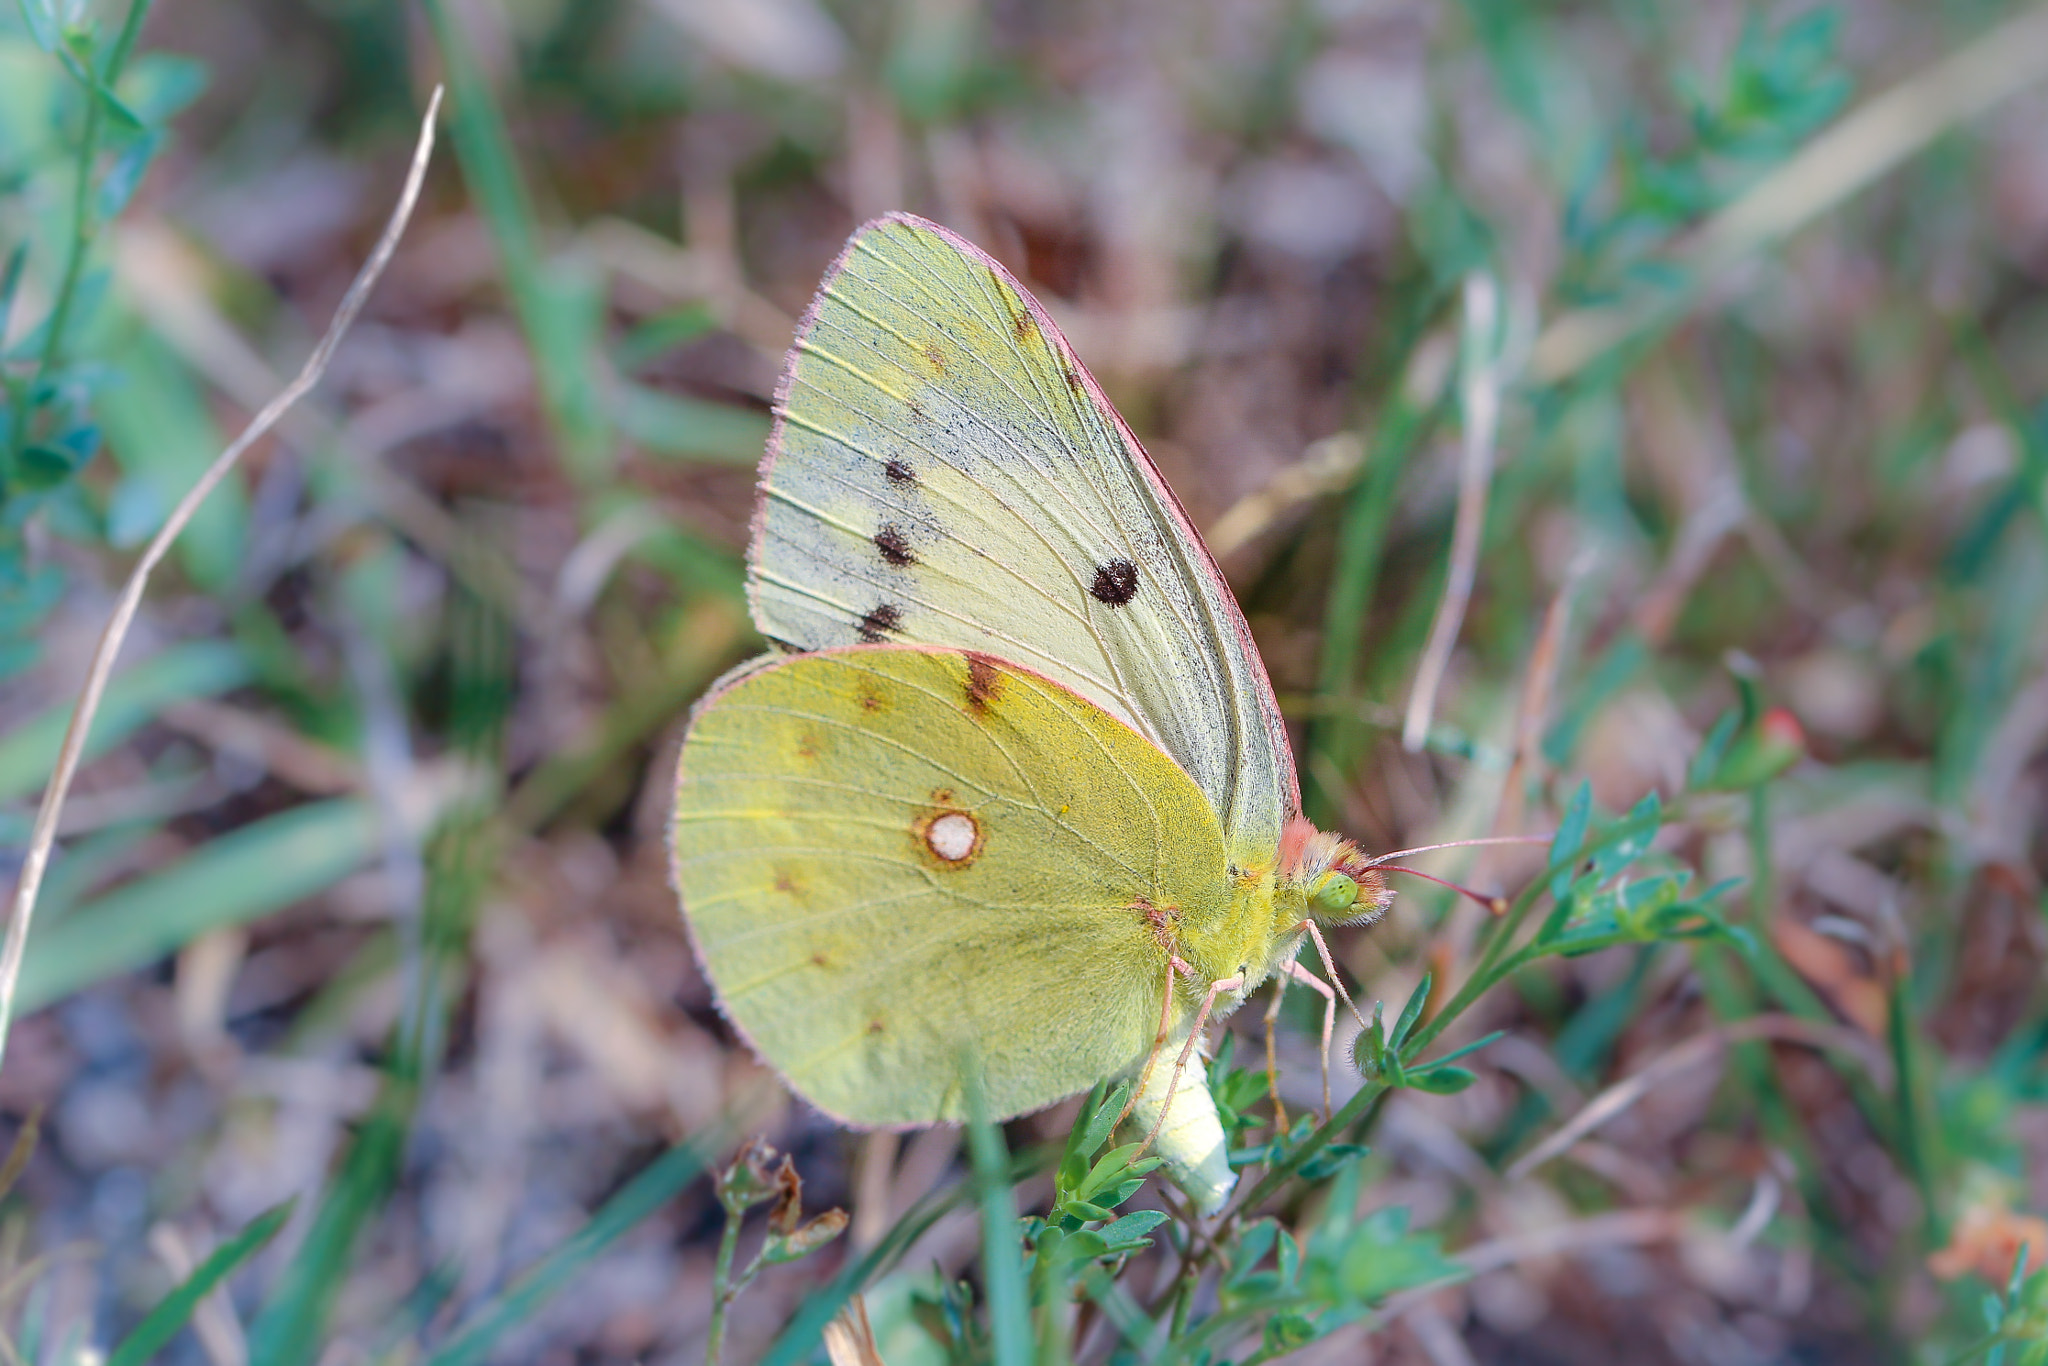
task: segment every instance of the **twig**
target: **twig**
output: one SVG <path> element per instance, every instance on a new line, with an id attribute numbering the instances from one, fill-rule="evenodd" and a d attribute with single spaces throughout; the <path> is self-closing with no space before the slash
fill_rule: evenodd
<path id="1" fill-rule="evenodd" d="M 1475 580 L 1484 527 L 1498 425 L 1502 379 L 1497 320 L 1499 311 L 1498 287 L 1490 275 L 1477 272 L 1465 280 L 1460 392 L 1463 426 L 1463 450 L 1450 565 L 1444 592 L 1415 681 L 1403 727 L 1403 747 L 1410 753 L 1420 752 L 1426 739 L 1438 689 L 1456 641 Z"/>
<path id="2" fill-rule="evenodd" d="M 1767 1038 L 1852 1053 L 1884 1085 L 1890 1065 L 1879 1047 L 1864 1035 L 1845 1028 L 1778 1015 L 1764 1015 L 1708 1031 L 1669 1050 L 1622 1081 L 1602 1092 L 1555 1132 L 1511 1165 L 1504 1174 L 1508 1181 L 1519 1180 L 1631 1106 L 1657 1084 L 1716 1055 L 1725 1045 Z"/>
<path id="3" fill-rule="evenodd" d="M 127 581 L 97 645 L 50 782 L 40 804 L 13 901 L 4 946 L 0 951 L 0 1063 L 4 1063 L 5 1048 L 30 925 L 63 807 L 82 756 L 89 728 L 105 691 L 118 652 L 133 621 L 152 572 L 213 489 L 230 473 L 243 454 L 273 427 L 293 404 L 318 383 L 341 341 L 391 259 L 416 204 L 433 147 L 435 122 L 443 93 L 438 85 L 430 100 L 401 196 L 376 246 L 344 296 L 323 338 L 293 381 L 266 405 L 191 487 L 144 550 Z"/>

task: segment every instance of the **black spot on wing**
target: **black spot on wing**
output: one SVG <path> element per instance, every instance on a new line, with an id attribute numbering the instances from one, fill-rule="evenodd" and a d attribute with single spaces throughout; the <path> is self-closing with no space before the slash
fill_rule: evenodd
<path id="1" fill-rule="evenodd" d="M 867 612 L 856 624 L 856 631 L 865 643 L 881 643 L 891 634 L 900 629 L 902 618 L 902 609 L 894 604 L 882 603 Z"/>
<path id="2" fill-rule="evenodd" d="M 918 482 L 918 476 L 913 468 L 901 460 L 891 459 L 885 463 L 885 473 L 890 482 L 901 487 L 915 487 Z M 922 411 L 913 401 L 912 406 L 914 412 L 921 417 Z"/>
<path id="3" fill-rule="evenodd" d="M 1099 601 L 1111 606 L 1121 606 L 1129 603 L 1137 594 L 1138 580 L 1136 567 L 1130 560 L 1112 559 L 1098 568 L 1088 591 Z"/>
<path id="4" fill-rule="evenodd" d="M 883 560 L 893 567 L 906 567 L 916 563 L 916 558 L 902 529 L 893 523 L 888 523 L 881 526 L 871 539 Z"/>

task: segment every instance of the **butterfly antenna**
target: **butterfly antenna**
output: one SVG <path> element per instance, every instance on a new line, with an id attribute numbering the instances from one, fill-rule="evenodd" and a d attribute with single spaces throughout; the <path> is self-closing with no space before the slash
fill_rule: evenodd
<path id="1" fill-rule="evenodd" d="M 1485 894 L 1467 886 L 1413 868 L 1395 867 L 1387 870 L 1413 876 L 1454 891 L 1486 907 L 1489 912 L 1497 916 L 1505 913 L 1509 904 L 1504 896 Z"/>
<path id="2" fill-rule="evenodd" d="M 1451 848 L 1504 845 L 1548 845 L 1554 837 L 1545 835 L 1511 835 L 1509 836 L 1477 837 L 1403 849 L 1378 855 L 1366 861 L 1362 866 L 1370 868 L 1398 859 Z"/>
<path id="3" fill-rule="evenodd" d="M 1388 864 L 1392 860 L 1450 848 L 1507 845 L 1548 845 L 1552 837 L 1539 835 L 1515 835 L 1511 836 L 1481 837 L 1440 843 L 1389 852 L 1372 858 L 1364 866 L 1370 868 Z M 1506 898 L 1497 894 L 1487 894 L 1444 878 L 1409 867 L 1389 867 L 1387 871 L 1404 873 L 1437 884 L 1460 894 L 1487 908 L 1489 912 L 1497 916 L 1505 913 L 1509 904 Z"/>

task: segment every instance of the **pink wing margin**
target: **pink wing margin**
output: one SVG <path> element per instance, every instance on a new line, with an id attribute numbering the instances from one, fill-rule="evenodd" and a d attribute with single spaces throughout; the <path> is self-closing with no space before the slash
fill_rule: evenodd
<path id="1" fill-rule="evenodd" d="M 898 210 L 860 225 L 848 238 L 826 272 L 794 335 L 799 340 L 811 334 L 831 283 L 844 270 L 863 237 L 886 226 L 899 225 L 933 235 L 967 259 L 983 267 L 1019 296 L 1036 324 L 1078 376 L 1096 409 L 1116 430 L 1157 504 L 1164 510 L 1179 538 L 1193 553 L 1186 557 L 1195 572 L 1205 577 L 1214 606 L 1222 619 L 1216 625 L 1232 634 L 1244 660 L 1243 679 L 1254 691 L 1256 708 L 1280 770 L 1285 806 L 1283 822 L 1301 813 L 1299 786 L 1289 739 L 1270 680 L 1246 620 L 1229 585 L 1185 509 L 1149 455 L 1044 306 L 1003 264 L 961 235 L 938 223 Z M 774 395 L 772 427 L 758 477 L 748 556 L 750 568 L 760 555 L 772 473 L 783 448 L 787 422 L 786 411 L 801 356 L 795 343 L 787 353 Z M 747 598 L 758 626 L 763 619 L 756 600 L 758 585 L 750 573 Z"/>

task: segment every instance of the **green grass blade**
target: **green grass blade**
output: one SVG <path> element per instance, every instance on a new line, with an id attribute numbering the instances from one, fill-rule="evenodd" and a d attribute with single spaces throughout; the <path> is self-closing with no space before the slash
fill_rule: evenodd
<path id="1" fill-rule="evenodd" d="M 350 798 L 301 806 L 247 825 L 204 845 L 176 864 L 127 884 L 47 925 L 30 939 L 19 985 L 18 1010 L 26 1014 L 106 977 L 158 962 L 208 930 L 257 919 L 326 889 L 370 860 L 377 846 L 377 820 L 367 804 Z"/>
<path id="2" fill-rule="evenodd" d="M 449 89 L 449 134 L 465 179 L 491 232 L 509 291 L 534 358 L 536 376 L 569 473 L 584 484 L 602 479 L 610 463 L 610 431 L 602 405 L 603 385 L 596 362 L 606 304 L 600 284 L 589 272 L 547 262 L 541 254 L 532 202 L 503 118 L 454 9 L 442 0 L 428 0 L 425 11 L 441 53 Z"/>
<path id="3" fill-rule="evenodd" d="M 399 1172 L 417 1096 L 417 1084 L 401 1076 L 388 1074 L 375 1104 L 363 1122 L 304 1242 L 293 1256 L 250 1329 L 248 1366 L 295 1366 L 316 1360 L 332 1303 L 345 1283 L 357 1235 L 384 1201 Z"/>
<path id="4" fill-rule="evenodd" d="M 1334 763 L 1337 774 L 1350 774 L 1358 726 L 1345 715 L 1357 679 L 1366 616 L 1371 607 L 1399 485 L 1410 454 L 1427 433 L 1438 405 L 1418 405 L 1399 390 L 1390 398 L 1369 442 L 1362 478 L 1352 492 L 1339 524 L 1317 675 L 1317 693 L 1330 718 L 1315 725 L 1312 745 Z M 1334 797 L 1320 806 L 1326 820 L 1335 814 Z"/>
<path id="5" fill-rule="evenodd" d="M 640 1172 L 577 1232 L 525 1272 L 509 1289 L 479 1313 L 456 1336 L 428 1358 L 424 1366 L 471 1366 L 484 1360 L 502 1336 L 529 1318 L 623 1235 L 679 1195 L 729 1141 L 728 1127 L 722 1124 L 675 1147 Z"/>
<path id="6" fill-rule="evenodd" d="M 752 466 L 760 461 L 769 430 L 769 419 L 757 410 L 676 394 L 622 381 L 615 387 L 610 413 L 619 430 L 642 448 L 657 455 Z"/>
<path id="7" fill-rule="evenodd" d="M 1010 1177 L 1010 1165 L 1001 1133 L 978 1104 L 968 1126 L 969 1147 L 982 1225 L 983 1272 L 995 1366 L 1027 1366 L 1035 1357 L 1023 1263 L 1019 1223 Z"/>
<path id="8" fill-rule="evenodd" d="M 174 703 L 224 693 L 249 681 L 252 669 L 238 648 L 214 640 L 176 645 L 124 671 L 109 684 L 91 728 L 85 755 L 86 760 L 103 753 Z M 52 772 L 72 713 L 73 700 L 67 699 L 0 738 L 0 801 L 10 801 L 39 791 Z"/>
<path id="9" fill-rule="evenodd" d="M 272 1239 L 289 1217 L 290 1203 L 275 1207 L 254 1219 L 238 1236 L 216 1249 L 185 1280 L 166 1295 L 108 1357 L 105 1366 L 143 1366 L 157 1355 L 188 1321 L 206 1295 Z"/>

